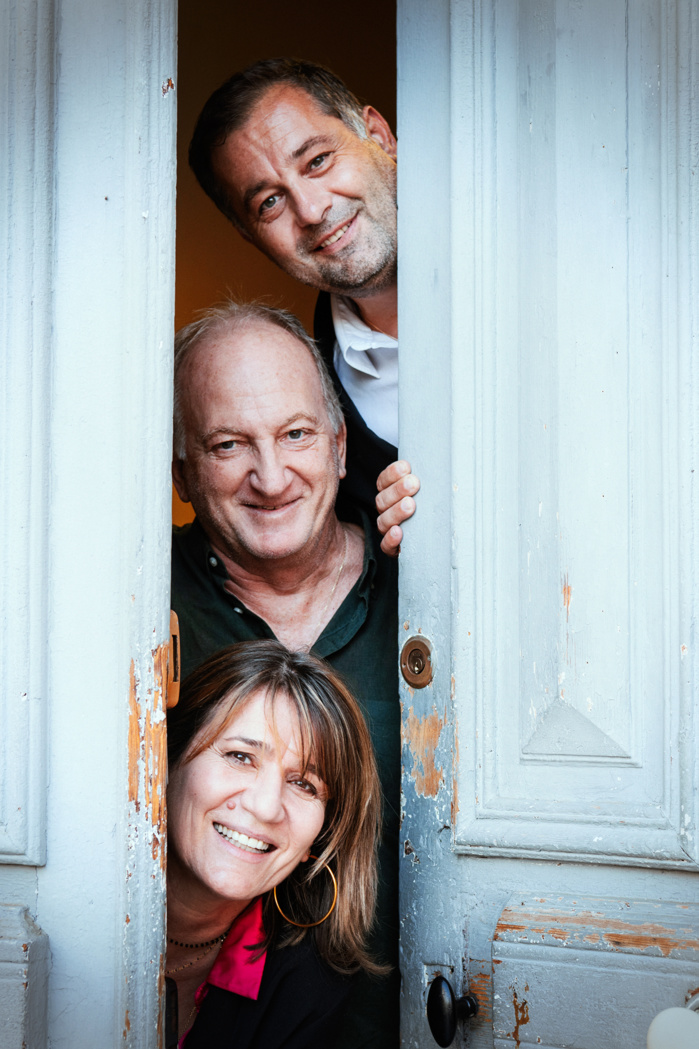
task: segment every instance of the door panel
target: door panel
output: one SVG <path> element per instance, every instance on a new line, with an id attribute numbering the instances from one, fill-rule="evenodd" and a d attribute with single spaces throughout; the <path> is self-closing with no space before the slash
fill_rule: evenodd
<path id="1" fill-rule="evenodd" d="M 165 855 L 163 796 L 166 778 L 164 688 L 168 641 L 175 157 L 176 5 L 168 0 L 27 0 L 0 8 L 0 164 L 4 193 L 0 202 L 0 239 L 6 264 L 0 282 L 0 402 L 0 550 L 0 1039 L 2 1049 L 123 1047 L 157 1049 L 161 1041 L 164 939 Z"/>
<path id="2" fill-rule="evenodd" d="M 691 348 L 697 328 L 697 189 L 692 174 L 699 123 L 695 105 L 699 20 L 689 3 L 536 1 L 436 4 L 427 17 L 420 4 L 406 0 L 399 9 L 401 432 L 401 449 L 423 480 L 419 512 L 408 534 L 401 567 L 401 621 L 410 634 L 422 632 L 434 643 L 435 682 L 420 692 L 404 691 L 405 793 L 402 906 L 406 1045 L 433 1045 L 421 1014 L 425 987 L 437 967 L 472 981 L 484 1005 L 471 1044 L 493 1045 L 493 1014 L 500 1045 L 524 1043 L 524 1033 L 503 1014 L 503 996 L 492 998 L 494 936 L 512 895 L 597 895 L 611 901 L 696 901 L 696 654 L 691 644 L 697 576 L 696 509 L 692 493 L 697 417 Z M 545 975 L 530 986 L 529 1013 L 554 993 L 555 961 L 537 956 L 534 942 L 514 963 L 523 988 L 531 956 Z M 566 1013 L 557 1028 L 538 1027 L 541 1044 L 591 1046 Z M 626 1042 L 610 1037 L 609 1046 L 641 1044 L 648 1022 L 637 1012 Z M 696 958 L 684 955 L 678 979 L 696 987 Z M 573 921 L 561 903 L 560 927 Z M 429 355 L 430 383 L 420 382 Z"/>

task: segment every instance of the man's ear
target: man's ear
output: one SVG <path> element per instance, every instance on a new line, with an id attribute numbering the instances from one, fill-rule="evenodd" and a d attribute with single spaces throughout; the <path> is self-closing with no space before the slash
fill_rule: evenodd
<path id="1" fill-rule="evenodd" d="M 365 124 L 369 136 L 379 144 L 385 153 L 393 159 L 397 160 L 397 142 L 388 123 L 382 115 L 372 106 L 365 106 L 362 111 Z"/>
<path id="2" fill-rule="evenodd" d="M 185 476 L 185 461 L 181 459 L 175 458 L 172 463 L 172 477 L 174 486 L 181 501 L 187 503 L 191 501 L 188 493 L 188 489 Z"/>
<path id="3" fill-rule="evenodd" d="M 338 455 L 338 474 L 340 479 L 343 479 L 347 473 L 345 464 L 346 456 L 346 438 L 347 434 L 345 421 L 343 421 L 340 428 L 335 436 L 336 444 Z"/>

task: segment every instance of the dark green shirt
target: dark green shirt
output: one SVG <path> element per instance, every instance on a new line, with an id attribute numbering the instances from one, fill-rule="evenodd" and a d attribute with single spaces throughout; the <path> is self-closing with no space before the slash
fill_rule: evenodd
<path id="1" fill-rule="evenodd" d="M 400 712 L 398 695 L 397 632 L 397 562 L 380 552 L 376 531 L 362 512 L 361 522 L 366 540 L 362 574 L 313 647 L 313 653 L 327 661 L 345 679 L 365 714 L 374 746 L 384 797 L 384 835 L 379 851 L 380 879 L 376 932 L 372 942 L 373 955 L 394 965 L 394 975 L 387 981 L 361 979 L 349 1007 L 340 1049 L 391 1049 L 398 1044 L 397 963 L 398 924 L 398 843 L 400 788 Z M 228 573 L 196 518 L 192 524 L 173 529 L 171 605 L 179 617 L 183 678 L 216 651 L 234 642 L 275 637 L 269 625 L 224 588 Z"/>

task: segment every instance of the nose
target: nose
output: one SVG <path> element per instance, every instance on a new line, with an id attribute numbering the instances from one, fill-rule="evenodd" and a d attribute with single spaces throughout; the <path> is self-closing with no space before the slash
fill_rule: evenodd
<path id="1" fill-rule="evenodd" d="M 275 440 L 271 440 L 260 444 L 256 450 L 255 462 L 250 477 L 251 483 L 256 490 L 266 496 L 273 496 L 281 494 L 287 487 L 288 481 L 283 452 Z"/>
<path id="2" fill-rule="evenodd" d="M 331 193 L 324 188 L 321 179 L 310 181 L 302 181 L 295 187 L 293 195 L 294 209 L 299 224 L 303 226 L 320 224 L 325 216 L 332 206 L 333 199 Z"/>
<path id="3" fill-rule="evenodd" d="M 282 774 L 279 768 L 270 763 L 260 767 L 239 798 L 242 808 L 253 817 L 258 824 L 272 824 L 280 822 L 284 818 L 283 795 L 284 782 Z"/>

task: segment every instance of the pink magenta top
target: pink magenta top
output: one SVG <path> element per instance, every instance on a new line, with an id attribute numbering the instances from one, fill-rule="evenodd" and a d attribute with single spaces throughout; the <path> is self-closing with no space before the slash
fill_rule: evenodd
<path id="1" fill-rule="evenodd" d="M 217 957 L 206 979 L 196 991 L 195 998 L 197 1010 L 208 992 L 208 986 L 212 985 L 248 998 L 257 999 L 266 959 L 266 952 L 256 958 L 257 952 L 248 949 L 264 941 L 265 934 L 262 919 L 262 899 L 258 896 L 239 916 L 235 921 L 220 949 Z M 183 1048 L 190 1027 L 179 1042 L 179 1049 Z"/>

